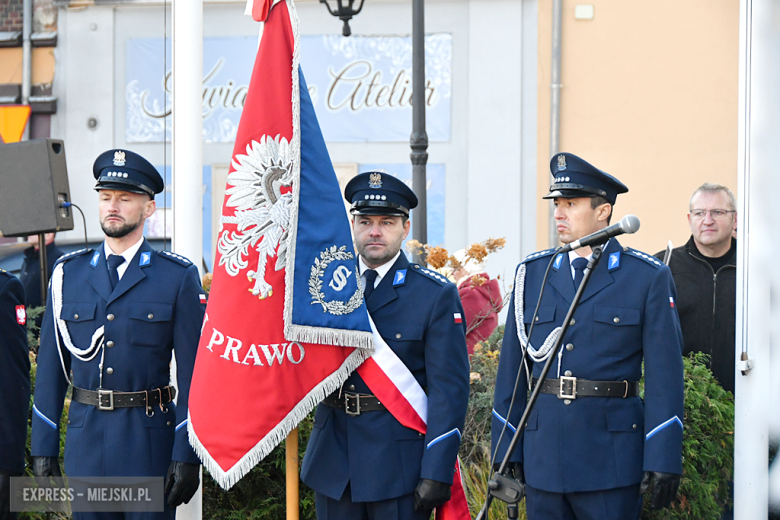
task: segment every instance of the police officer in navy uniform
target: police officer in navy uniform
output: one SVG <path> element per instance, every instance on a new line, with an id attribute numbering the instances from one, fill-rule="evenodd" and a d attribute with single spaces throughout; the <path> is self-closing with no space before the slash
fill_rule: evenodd
<path id="1" fill-rule="evenodd" d="M 613 237 L 603 248 L 602 260 L 595 267 L 562 344 L 560 357 L 554 360 L 537 402 L 528 418 L 522 442 L 509 459 L 514 476 L 526 484 L 528 520 L 569 519 L 625 520 L 639 518 L 643 494 L 651 484 L 653 508 L 667 507 L 675 497 L 682 473 L 683 393 L 682 338 L 675 304 L 676 291 L 669 269 L 649 255 L 623 246 Z M 502 461 L 525 408 L 528 389 L 538 378 L 593 253 L 585 247 L 565 254 L 550 250 L 532 254 L 519 265 L 509 309 L 496 383 L 492 427 L 493 450 L 497 450 L 496 463 Z M 629 190 L 620 181 L 569 152 L 552 157 L 551 170 L 555 180 L 546 199 L 553 199 L 558 237 L 567 244 L 608 226 L 617 195 Z M 533 318 L 546 270 L 552 259 L 552 264 L 537 315 Z M 521 356 L 527 347 L 532 381 L 521 366 Z M 643 360 L 645 373 L 644 401 L 638 396 Z M 518 375 L 517 396 L 513 393 Z M 527 339 L 533 319 L 533 332 Z"/>
<path id="2" fill-rule="evenodd" d="M 10 477 L 22 475 L 24 470 L 25 449 L 30 393 L 30 365 L 27 340 L 24 290 L 21 281 L 0 269 L 0 520 L 16 519 L 16 514 L 10 512 Z"/>
<path id="3" fill-rule="evenodd" d="M 448 501 L 466 411 L 469 391 L 469 373 L 463 312 L 455 285 L 433 271 L 409 262 L 401 251 L 401 245 L 410 230 L 409 210 L 417 206 L 417 197 L 404 183 L 383 172 L 366 172 L 354 177 L 345 188 L 345 199 L 352 204 L 353 230 L 359 257 L 359 268 L 367 306 L 380 335 L 411 372 L 428 395 L 427 431 L 425 435 L 401 425 L 371 393 L 370 387 L 354 372 L 339 390 L 324 400 L 317 408 L 314 425 L 303 463 L 301 476 L 304 483 L 316 491 L 317 520 L 428 520 L 432 509 Z"/>
<path id="4" fill-rule="evenodd" d="M 60 257 L 52 274 L 47 307 L 43 322 L 33 409 L 32 440 L 33 471 L 36 476 L 58 475 L 59 422 L 68 385 L 73 384 L 65 447 L 65 472 L 72 477 L 126 476 L 165 477 L 165 512 L 152 513 L 74 513 L 74 519 L 174 519 L 174 507 L 189 501 L 199 486 L 199 461 L 189 443 L 187 431 L 187 407 L 189 388 L 206 303 L 196 267 L 178 254 L 154 250 L 143 236 L 144 223 L 155 211 L 154 195 L 164 189 L 164 181 L 154 167 L 142 157 L 128 150 L 109 150 L 98 157 L 93 167 L 99 199 L 100 224 L 107 239 L 95 250 L 85 249 Z M 175 353 L 178 387 L 170 385 L 171 353 Z"/>

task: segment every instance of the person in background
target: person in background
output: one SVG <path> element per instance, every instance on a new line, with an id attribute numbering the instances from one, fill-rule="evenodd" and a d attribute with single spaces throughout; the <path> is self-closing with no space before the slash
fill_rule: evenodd
<path id="1" fill-rule="evenodd" d="M 498 281 L 489 277 L 482 264 L 470 258 L 466 259 L 466 251 L 462 249 L 453 254 L 462 266 L 452 272 L 452 276 L 456 282 L 459 294 L 464 311 L 467 325 L 466 341 L 469 355 L 473 354 L 475 343 L 486 340 L 498 326 L 498 314 L 501 310 L 503 304 Z"/>
<path id="2" fill-rule="evenodd" d="M 25 444 L 27 436 L 27 422 L 31 387 L 30 378 L 30 361 L 28 351 L 24 291 L 20 282 L 17 278 L 0 269 L 0 520 L 13 520 L 17 518 L 16 513 L 10 513 L 10 477 L 23 475 L 25 463 Z"/>
<path id="3" fill-rule="evenodd" d="M 677 308 L 683 335 L 683 356 L 695 352 L 704 352 L 710 356 L 709 368 L 723 388 L 733 393 L 735 389 L 736 258 L 738 241 L 734 236 L 737 226 L 736 199 L 729 188 L 720 184 L 705 183 L 694 192 L 689 202 L 688 222 L 692 235 L 685 245 L 672 250 L 669 265 L 677 288 L 678 296 Z M 665 250 L 654 255 L 663 260 Z"/>

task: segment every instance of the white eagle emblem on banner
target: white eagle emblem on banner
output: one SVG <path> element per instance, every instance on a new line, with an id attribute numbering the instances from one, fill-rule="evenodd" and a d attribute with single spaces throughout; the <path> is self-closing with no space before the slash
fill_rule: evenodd
<path id="1" fill-rule="evenodd" d="M 293 199 L 292 192 L 281 193 L 282 188 L 291 186 L 293 176 L 292 167 L 292 153 L 288 140 L 278 135 L 274 138 L 264 135 L 259 142 L 253 141 L 247 145 L 247 155 L 236 154 L 232 164 L 234 170 L 226 177 L 229 187 L 226 191 L 227 200 L 226 207 L 236 207 L 235 216 L 222 216 L 221 223 L 237 223 L 236 231 L 221 230 L 217 248 L 220 254 L 219 265 L 224 266 L 229 275 L 236 276 L 248 266 L 249 247 L 255 247 L 259 254 L 257 269 L 248 271 L 247 276 L 253 285 L 249 290 L 261 300 L 273 295 L 273 288 L 265 279 L 268 258 L 277 255 L 275 267 L 277 271 L 286 268 L 287 242 Z"/>

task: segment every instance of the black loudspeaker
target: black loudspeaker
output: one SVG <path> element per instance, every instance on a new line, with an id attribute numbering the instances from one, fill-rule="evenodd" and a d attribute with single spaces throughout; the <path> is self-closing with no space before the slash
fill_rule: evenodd
<path id="1" fill-rule="evenodd" d="M 62 140 L 46 138 L 8 144 L 0 144 L 0 231 L 5 236 L 24 236 L 48 232 L 71 230 L 74 226 L 71 208 L 60 206 L 71 201 L 68 180 L 64 144 Z"/>

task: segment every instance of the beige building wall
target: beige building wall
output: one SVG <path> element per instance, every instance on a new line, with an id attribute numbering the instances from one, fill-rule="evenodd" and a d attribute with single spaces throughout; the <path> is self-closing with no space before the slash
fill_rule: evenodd
<path id="1" fill-rule="evenodd" d="M 739 0 L 597 0 L 593 2 L 595 16 L 590 20 L 575 20 L 575 5 L 583 3 L 563 0 L 561 124 L 560 150 L 574 153 L 623 181 L 631 191 L 618 197 L 613 222 L 628 213 L 637 215 L 642 223 L 639 233 L 621 238 L 621 243 L 652 253 L 662 250 L 670 238 L 676 247 L 685 243 L 690 235 L 686 217 L 689 195 L 703 182 L 723 183 L 737 193 L 737 127 Z M 538 209 L 537 244 L 540 250 L 548 247 L 549 204 L 541 199 L 550 186 L 549 154 L 552 0 L 539 1 L 538 124 Z"/>

